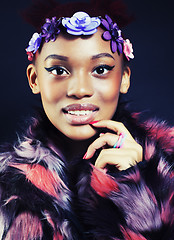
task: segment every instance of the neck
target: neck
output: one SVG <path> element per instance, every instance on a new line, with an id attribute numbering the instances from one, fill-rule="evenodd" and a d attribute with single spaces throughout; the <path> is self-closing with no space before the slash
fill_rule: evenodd
<path id="1" fill-rule="evenodd" d="M 53 147 L 54 146 L 55 146 L 55 150 L 57 149 L 61 156 L 64 156 L 67 161 L 73 161 L 71 160 L 77 158 L 81 157 L 82 158 L 86 152 L 90 144 L 95 140 L 97 136 L 95 135 L 92 137 L 88 139 L 84 140 L 74 140 L 67 137 L 59 131 L 54 128 L 53 131 L 49 131 L 48 133 L 49 137 L 49 141 Z"/>
<path id="2" fill-rule="evenodd" d="M 87 150 L 90 144 L 95 140 L 96 136 L 95 136 L 91 138 L 86 140 L 78 140 L 80 141 L 70 139 L 65 137 L 64 141 L 63 142 L 64 146 L 65 154 L 64 154 L 67 160 L 70 161 L 75 158 L 78 157 L 83 157 Z"/>
<path id="3" fill-rule="evenodd" d="M 49 145 L 49 147 L 50 147 L 60 155 L 60 157 L 65 157 L 66 160 L 69 161 L 76 158 L 77 157 L 83 157 L 87 150 L 90 144 L 96 139 L 97 135 L 97 134 L 90 138 L 85 140 L 73 140 L 67 137 L 63 134 L 57 129 L 56 129 L 48 119 L 44 112 L 40 112 L 42 113 L 40 123 L 41 125 L 38 124 L 37 128 L 35 130 L 37 134 L 37 129 L 43 128 L 44 132 L 47 137 L 42 140 L 46 142 L 44 143 Z M 38 132 L 40 133 L 40 129 Z"/>

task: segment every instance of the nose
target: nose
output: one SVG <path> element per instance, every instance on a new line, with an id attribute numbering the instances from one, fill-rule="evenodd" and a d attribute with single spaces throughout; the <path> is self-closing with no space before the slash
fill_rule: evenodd
<path id="1" fill-rule="evenodd" d="M 67 91 L 67 96 L 70 97 L 74 98 L 79 99 L 86 97 L 90 97 L 92 96 L 94 92 L 93 87 L 92 80 L 90 76 L 87 76 L 87 74 L 81 73 L 80 73 L 71 77 L 71 79 L 69 79 Z"/>

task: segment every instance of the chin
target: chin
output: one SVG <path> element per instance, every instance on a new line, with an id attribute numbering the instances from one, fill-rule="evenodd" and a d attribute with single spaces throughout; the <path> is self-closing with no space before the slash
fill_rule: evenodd
<path id="1" fill-rule="evenodd" d="M 94 130 L 91 126 L 87 125 L 89 126 L 83 125 L 85 126 L 74 126 L 71 131 L 68 132 L 70 133 L 64 133 L 68 138 L 73 140 L 78 141 L 86 140 L 91 138 L 96 134 L 96 130 Z"/>

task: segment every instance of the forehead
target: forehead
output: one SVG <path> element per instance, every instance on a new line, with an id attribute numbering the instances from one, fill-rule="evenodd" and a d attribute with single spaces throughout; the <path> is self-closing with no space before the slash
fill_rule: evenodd
<path id="1" fill-rule="evenodd" d="M 97 32 L 95 34 L 88 36 L 78 36 L 78 37 L 63 33 L 60 33 L 57 38 L 56 41 L 52 42 L 44 43 L 44 44 L 41 51 L 39 55 L 40 55 L 39 58 L 45 58 L 50 55 L 54 54 L 58 54 L 61 55 L 75 58 L 76 57 L 81 57 L 82 59 L 89 56 L 90 57 L 97 54 L 102 53 L 108 53 L 114 57 L 118 57 L 118 53 L 112 53 L 110 46 L 110 41 L 105 41 L 102 37 L 103 30 L 99 27 Z"/>

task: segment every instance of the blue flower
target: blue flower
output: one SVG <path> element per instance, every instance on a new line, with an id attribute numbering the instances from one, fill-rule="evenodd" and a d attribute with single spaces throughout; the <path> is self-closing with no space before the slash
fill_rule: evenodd
<path id="1" fill-rule="evenodd" d="M 42 39 L 41 35 L 37 33 L 34 33 L 30 41 L 29 40 L 29 45 L 27 49 L 26 48 L 26 52 L 32 52 L 33 54 L 36 53 L 37 50 L 39 49 Z"/>
<path id="2" fill-rule="evenodd" d="M 67 28 L 67 32 L 70 34 L 75 35 L 91 35 L 97 32 L 97 28 L 100 24 L 101 22 L 99 18 L 97 17 L 93 17 L 91 18 L 87 13 L 83 12 L 77 12 L 70 18 L 63 18 L 62 21 L 62 25 Z"/>

